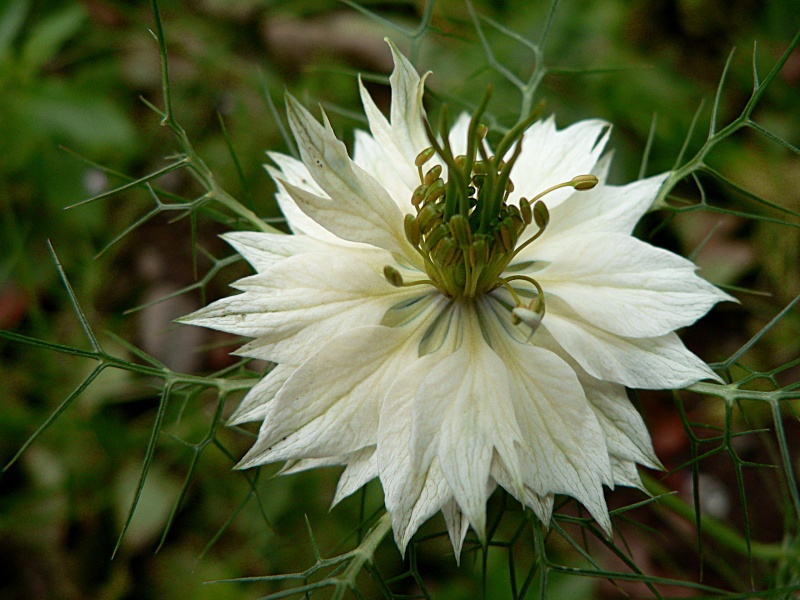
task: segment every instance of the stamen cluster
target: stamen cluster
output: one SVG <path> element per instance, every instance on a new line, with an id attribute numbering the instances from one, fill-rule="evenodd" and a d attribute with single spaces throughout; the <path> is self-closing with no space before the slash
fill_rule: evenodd
<path id="1" fill-rule="evenodd" d="M 500 276 L 513 256 L 517 243 L 525 228 L 535 220 L 540 230 L 546 225 L 547 211 L 542 203 L 537 203 L 535 214 L 528 199 L 521 199 L 519 207 L 508 203 L 508 197 L 515 187 L 508 175 L 511 166 L 495 156 L 482 160 L 469 160 L 466 155 L 456 156 L 448 169 L 448 182 L 442 178 L 443 168 L 437 164 L 423 175 L 423 167 L 435 153 L 434 147 L 429 147 L 418 155 L 416 162 L 420 176 L 420 184 L 412 196 L 412 203 L 416 210 L 416 215 L 405 215 L 405 230 L 407 238 L 423 257 L 428 275 L 444 294 L 456 299 L 476 297 L 498 287 L 502 283 Z M 458 186 L 458 179 L 468 181 L 465 191 Z"/>
<path id="2" fill-rule="evenodd" d="M 594 175 L 580 175 L 569 181 L 550 187 L 529 200 L 521 196 L 517 204 L 510 203 L 510 194 L 515 190 L 510 174 L 521 152 L 524 131 L 539 114 L 533 114 L 509 131 L 501 140 L 494 155 L 489 155 L 485 141 L 487 127 L 478 121 L 488 101 L 488 93 L 480 109 L 470 122 L 466 154 L 454 156 L 449 140 L 446 111 L 443 111 L 438 141 L 426 122 L 430 146 L 419 153 L 415 160 L 420 182 L 410 198 L 416 214 L 405 215 L 404 225 L 406 238 L 422 257 L 429 280 L 405 284 L 398 271 L 388 265 L 384 271 L 387 280 L 396 286 L 426 283 L 435 285 L 444 295 L 457 300 L 472 299 L 503 286 L 511 293 L 517 307 L 512 311 L 514 322 L 525 322 L 534 329 L 544 314 L 544 293 L 537 281 L 524 275 L 502 276 L 507 266 L 517 253 L 542 235 L 549 221 L 548 209 L 540 198 L 556 189 L 570 187 L 579 190 L 589 190 L 598 183 Z M 511 283 L 522 279 L 535 289 L 533 300 L 525 305 Z M 518 246 L 525 230 L 534 222 L 539 229 Z M 436 155 L 441 161 L 424 172 L 423 167 Z"/>

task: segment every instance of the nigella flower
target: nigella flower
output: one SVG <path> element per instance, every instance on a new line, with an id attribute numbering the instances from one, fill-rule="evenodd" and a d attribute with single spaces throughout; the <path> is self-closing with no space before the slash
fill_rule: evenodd
<path id="1" fill-rule="evenodd" d="M 288 460 L 285 472 L 344 464 L 334 503 L 379 477 L 397 544 L 403 550 L 419 525 L 441 510 L 457 554 L 470 525 L 483 540 L 488 497 L 498 484 L 548 524 L 556 493 L 576 497 L 607 532 L 612 529 L 602 487 L 641 486 L 636 464 L 659 467 L 643 420 L 628 400 L 625 388 L 679 388 L 716 375 L 683 345 L 673 330 L 693 323 L 727 295 L 697 276 L 692 262 L 630 236 L 634 226 L 651 205 L 665 174 L 620 187 L 605 184 L 610 158 L 602 155 L 610 127 L 600 120 L 585 120 L 559 131 L 552 120 L 520 123 L 490 149 L 480 111 L 435 135 L 429 129 L 422 103 L 424 81 L 393 46 L 391 120 L 384 118 L 362 85 L 361 93 L 371 133 L 356 132 L 352 160 L 326 120 L 321 124 L 292 97 L 287 100 L 289 121 L 303 160 L 270 153 L 277 168 L 267 167 L 279 186 L 277 198 L 293 235 L 237 232 L 224 236 L 258 272 L 234 284 L 242 293 L 218 301 L 182 321 L 255 338 L 237 353 L 278 363 L 244 398 L 230 422 L 263 421 L 256 443 L 241 461 L 241 468 Z"/>

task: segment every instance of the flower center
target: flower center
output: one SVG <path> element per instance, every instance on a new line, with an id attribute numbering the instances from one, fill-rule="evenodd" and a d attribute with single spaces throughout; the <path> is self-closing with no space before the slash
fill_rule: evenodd
<path id="1" fill-rule="evenodd" d="M 415 161 L 420 181 L 411 198 L 416 214 L 406 214 L 404 223 L 406 238 L 422 257 L 429 281 L 445 295 L 456 300 L 470 300 L 503 286 L 510 292 L 517 306 L 512 312 L 515 322 L 533 322 L 544 314 L 544 297 L 540 284 L 523 274 L 503 278 L 504 270 L 517 253 L 542 235 L 549 221 L 549 213 L 541 198 L 554 190 L 566 187 L 582 190 L 592 189 L 599 182 L 594 175 L 580 175 L 569 181 L 548 188 L 531 199 L 520 198 L 518 204 L 508 201 L 515 187 L 509 175 L 521 152 L 524 132 L 538 115 L 533 115 L 517 124 L 500 141 L 494 154 L 490 156 L 485 143 L 487 128 L 478 121 L 488 101 L 488 94 L 471 121 L 468 132 L 466 154 L 454 156 L 449 140 L 449 129 L 445 108 L 440 123 L 438 140 L 426 121 L 428 136 L 431 146 L 420 152 Z M 510 282 L 520 280 L 535 288 L 536 294 L 530 304 L 524 305 Z M 405 285 L 398 271 L 388 265 L 384 270 L 387 280 L 396 286 Z M 536 224 L 537 230 L 517 246 L 527 227 Z M 425 172 L 423 168 L 436 154 L 444 165 L 438 163 Z"/>

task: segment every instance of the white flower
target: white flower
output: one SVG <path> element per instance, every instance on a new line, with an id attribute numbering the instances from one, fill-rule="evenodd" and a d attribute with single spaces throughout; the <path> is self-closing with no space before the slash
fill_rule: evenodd
<path id="1" fill-rule="evenodd" d="M 445 138 L 426 134 L 422 97 L 424 81 L 394 47 L 391 117 L 387 122 L 362 85 L 361 93 L 371 133 L 356 132 L 353 160 L 326 120 L 321 125 L 294 98 L 288 97 L 288 116 L 303 162 L 281 154 L 269 154 L 279 168 L 267 167 L 279 185 L 278 201 L 294 234 L 232 233 L 224 236 L 258 272 L 234 284 L 243 293 L 218 301 L 182 321 L 254 338 L 238 354 L 278 363 L 245 397 L 230 422 L 263 421 L 256 443 L 239 464 L 241 468 L 289 460 L 285 473 L 325 465 L 345 465 L 334 503 L 379 476 L 397 543 L 402 550 L 422 523 L 441 509 L 457 554 L 469 525 L 484 539 L 487 499 L 498 484 L 548 523 L 555 493 L 578 499 L 608 533 L 611 527 L 602 486 L 641 486 L 636 464 L 659 468 L 644 422 L 626 397 L 625 388 L 679 388 L 716 375 L 683 345 L 673 330 L 693 323 L 727 295 L 697 276 L 692 262 L 630 236 L 634 226 L 651 205 L 665 174 L 622 186 L 605 185 L 610 156 L 601 156 L 611 128 L 600 120 L 585 120 L 558 132 L 552 118 L 523 126 L 505 137 L 491 155 L 479 117 L 460 117 Z"/>

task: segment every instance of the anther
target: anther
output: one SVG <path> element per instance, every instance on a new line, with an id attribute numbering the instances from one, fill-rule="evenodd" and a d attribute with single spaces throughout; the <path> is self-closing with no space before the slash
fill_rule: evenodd
<path id="1" fill-rule="evenodd" d="M 458 247 L 455 241 L 451 238 L 445 236 L 433 251 L 434 257 L 438 264 L 445 266 L 449 266 L 455 257 L 458 251 Z"/>
<path id="2" fill-rule="evenodd" d="M 592 175 L 580 175 L 575 177 L 570 181 L 570 185 L 575 189 L 579 191 L 583 191 L 592 189 L 598 184 L 598 180 L 596 176 Z"/>
<path id="3" fill-rule="evenodd" d="M 406 237 L 411 244 L 415 247 L 419 246 L 421 234 L 419 221 L 414 215 L 406 214 L 404 218 L 404 228 Z"/>
<path id="4" fill-rule="evenodd" d="M 412 195 L 411 200 L 412 204 L 417 208 L 424 198 L 428 188 L 428 185 L 422 184 L 415 189 Z"/>
<path id="5" fill-rule="evenodd" d="M 431 169 L 429 170 L 425 176 L 424 181 L 424 185 L 430 185 L 436 181 L 440 176 L 443 170 L 441 165 L 436 165 Z"/>
<path id="6" fill-rule="evenodd" d="M 425 195 L 424 201 L 427 205 L 427 203 L 433 202 L 442 196 L 445 192 L 445 185 L 443 179 L 438 179 L 429 186 L 427 191 Z"/>
<path id="7" fill-rule="evenodd" d="M 532 210 L 534 219 L 537 225 L 541 229 L 546 228 L 549 222 L 549 212 L 545 204 L 541 201 L 537 201 L 534 205 Z"/>
<path id="8" fill-rule="evenodd" d="M 419 169 L 432 158 L 435 153 L 434 147 L 429 147 L 420 152 L 417 156 L 415 160 L 415 164 Z"/>
<path id="9" fill-rule="evenodd" d="M 384 277 L 389 283 L 395 287 L 403 287 L 404 285 L 403 279 L 401 274 L 394 268 L 389 265 L 385 265 L 383 271 Z"/>
<path id="10" fill-rule="evenodd" d="M 472 238 L 472 234 L 468 218 L 460 214 L 456 214 L 449 219 L 448 224 L 453 237 L 459 247 L 464 248 L 470 245 Z"/>
<path id="11" fill-rule="evenodd" d="M 520 198 L 520 211 L 523 222 L 528 226 L 532 221 L 532 211 L 530 203 L 525 197 Z"/>
<path id="12" fill-rule="evenodd" d="M 441 240 L 450 235 L 450 230 L 448 226 L 443 223 L 439 223 L 428 235 L 425 240 L 425 246 L 431 251 Z"/>

